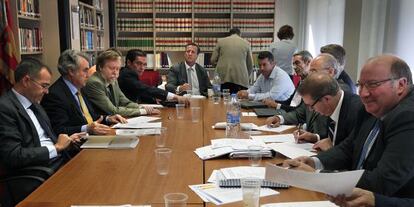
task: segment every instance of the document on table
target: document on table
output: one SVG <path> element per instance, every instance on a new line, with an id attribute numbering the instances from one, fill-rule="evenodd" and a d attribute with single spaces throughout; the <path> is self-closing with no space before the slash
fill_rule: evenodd
<path id="1" fill-rule="evenodd" d="M 290 134 L 286 134 L 270 135 L 263 135 L 251 136 L 252 139 L 257 141 L 261 141 L 267 143 L 280 142 L 284 143 L 286 142 L 291 143 L 295 143 L 295 139 L 293 134 L 291 132 Z"/>
<path id="2" fill-rule="evenodd" d="M 71 207 L 151 207 L 151 205 L 135 205 L 126 204 L 122 205 L 71 205 Z"/>
<path id="3" fill-rule="evenodd" d="M 215 204 L 216 205 L 220 205 L 233 202 L 242 201 L 242 192 L 241 188 L 221 188 L 219 187 L 215 184 L 201 184 L 199 185 L 189 185 L 190 189 L 194 191 L 203 201 L 207 202 L 211 202 Z M 279 194 L 280 193 L 269 188 L 261 188 L 260 191 L 260 197 Z"/>
<path id="4" fill-rule="evenodd" d="M 242 116 L 248 116 L 257 117 L 256 113 L 254 112 L 242 112 Z"/>
<path id="5" fill-rule="evenodd" d="M 217 157 L 228 154 L 234 151 L 232 147 L 224 147 L 213 149 L 210 144 L 207 146 L 201 147 L 196 149 L 194 152 L 198 155 L 200 159 L 205 160 Z"/>
<path id="6" fill-rule="evenodd" d="M 266 170 L 265 179 L 276 182 L 286 184 L 300 188 L 320 192 L 334 196 L 344 194 L 349 196 L 359 180 L 365 170 L 359 170 L 342 172 L 334 173 L 322 173 L 308 172 L 297 170 L 288 169 L 271 164 L 267 163 L 266 166 Z"/>
<path id="7" fill-rule="evenodd" d="M 275 132 L 279 133 L 289 129 L 295 128 L 297 126 L 293 125 L 281 125 L 277 127 L 268 127 L 267 125 L 263 125 L 261 126 L 257 126 L 252 129 L 257 130 L 271 132 Z"/>
<path id="8" fill-rule="evenodd" d="M 160 108 L 164 108 L 164 106 L 160 104 L 141 104 L 139 105 L 145 107 Z"/>
<path id="9" fill-rule="evenodd" d="M 250 130 L 258 127 L 256 126 L 258 125 L 256 125 L 252 123 L 241 123 L 241 129 L 244 130 Z M 226 122 L 218 122 L 213 126 L 212 127 L 212 128 L 217 129 L 226 129 Z"/>
<path id="10" fill-rule="evenodd" d="M 113 126 L 113 128 L 124 129 L 137 129 L 154 128 L 161 128 L 162 126 L 162 122 L 145 122 L 141 123 L 129 123 L 121 124 L 119 123 Z"/>
<path id="11" fill-rule="evenodd" d="M 211 140 L 211 145 L 213 149 L 224 147 L 231 147 L 235 150 L 248 150 L 248 147 L 253 145 L 256 146 L 261 146 L 264 148 L 266 148 L 266 144 L 265 143 L 261 141 L 257 141 L 250 139 L 246 139 L 228 138 L 222 138 L 218 139 L 215 139 Z"/>
<path id="12" fill-rule="evenodd" d="M 130 149 L 134 148 L 138 145 L 139 141 L 139 138 L 135 136 L 84 136 L 87 140 L 81 147 L 81 148 L 86 149 L 90 148 L 107 149 Z"/>
<path id="13" fill-rule="evenodd" d="M 316 155 L 316 153 L 297 147 L 296 147 L 290 143 L 270 143 L 272 144 L 267 144 L 267 147 L 271 148 L 273 150 L 282 154 L 287 157 L 293 159 L 302 156 L 311 156 Z"/>
<path id="14" fill-rule="evenodd" d="M 137 128 L 135 127 L 143 123 L 147 123 L 153 121 L 161 119 L 160 117 L 141 116 L 139 116 L 139 117 L 135 117 L 133 118 L 127 119 L 128 123 L 122 124 L 123 123 L 118 123 L 113 126 L 112 128 Z"/>
<path id="15" fill-rule="evenodd" d="M 151 128 L 147 129 L 116 129 L 116 135 L 129 136 L 137 136 L 154 135 L 159 135 L 160 133 L 160 129 L 158 128 Z"/>
<path id="16" fill-rule="evenodd" d="M 276 203 L 264 204 L 260 206 L 262 207 L 338 207 L 337 205 L 329 201 L 309 201 L 307 202 L 292 202 Z"/>

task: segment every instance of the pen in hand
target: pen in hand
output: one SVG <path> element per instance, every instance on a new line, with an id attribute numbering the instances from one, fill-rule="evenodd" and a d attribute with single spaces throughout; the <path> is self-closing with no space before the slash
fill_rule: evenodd
<path id="1" fill-rule="evenodd" d="M 302 125 L 300 122 L 297 127 L 297 131 L 295 132 L 294 133 L 295 142 L 298 143 L 299 143 L 300 139 L 299 141 L 299 137 L 301 134 Z"/>

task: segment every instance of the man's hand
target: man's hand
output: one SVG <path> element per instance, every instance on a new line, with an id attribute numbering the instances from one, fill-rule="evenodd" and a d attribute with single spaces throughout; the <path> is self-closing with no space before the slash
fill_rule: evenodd
<path id="1" fill-rule="evenodd" d="M 314 134 L 306 131 L 302 129 L 298 129 L 300 130 L 295 130 L 293 133 L 295 139 L 297 143 L 309 142 L 314 143 L 318 141 L 318 137 Z"/>
<path id="2" fill-rule="evenodd" d="M 127 123 L 127 119 L 118 114 L 114 114 L 116 115 L 108 116 L 108 118 L 107 118 L 110 123 Z"/>
<path id="3" fill-rule="evenodd" d="M 66 134 L 59 134 L 56 144 L 54 145 L 56 149 L 57 152 L 60 152 L 68 147 L 74 140 Z"/>
<path id="4" fill-rule="evenodd" d="M 179 86 L 179 93 L 189 90 L 193 89 L 192 88 L 190 84 L 186 83 L 184 83 L 184 84 Z"/>
<path id="5" fill-rule="evenodd" d="M 269 127 L 276 127 L 280 126 L 280 119 L 279 117 L 275 115 L 275 116 L 267 118 L 266 121 L 266 125 Z"/>
<path id="6" fill-rule="evenodd" d="M 312 158 L 310 157 L 304 156 L 300 156 L 300 157 L 293 159 L 286 160 L 283 162 L 283 166 L 286 167 L 291 167 L 299 169 L 306 171 L 315 171 L 315 164 Z"/>
<path id="7" fill-rule="evenodd" d="M 104 135 L 110 134 L 111 128 L 105 125 L 101 124 L 101 123 L 103 119 L 102 115 L 99 119 L 92 123 L 87 125 L 87 132 L 91 134 Z"/>
<path id="8" fill-rule="evenodd" d="M 144 106 L 144 108 L 146 111 L 148 115 L 157 115 L 161 113 L 158 109 L 154 109 L 153 107 L 148 106 Z"/>
<path id="9" fill-rule="evenodd" d="M 190 105 L 190 101 L 188 97 L 180 96 L 177 95 L 173 97 L 179 102 L 177 103 L 181 103 L 185 104 L 186 108 L 187 107 Z"/>
<path id="10" fill-rule="evenodd" d="M 331 196 L 327 195 L 327 198 L 332 202 L 339 206 L 344 207 L 359 207 L 357 206 L 374 207 L 375 205 L 375 197 L 373 193 L 369 191 L 358 188 L 354 188 L 352 193 L 349 197 L 345 197 L 344 195 L 335 196 Z"/>
<path id="11" fill-rule="evenodd" d="M 326 151 L 334 146 L 333 145 L 333 144 L 330 138 L 326 138 L 324 139 L 323 139 L 319 141 L 314 144 L 313 149 L 322 151 Z"/>
<path id="12" fill-rule="evenodd" d="M 272 99 L 271 98 L 267 98 L 261 101 L 268 106 L 268 107 L 277 108 L 278 103 Z"/>
<path id="13" fill-rule="evenodd" d="M 241 90 L 237 92 L 237 94 L 238 98 L 243 99 L 248 99 L 249 92 L 248 94 L 247 90 Z"/>

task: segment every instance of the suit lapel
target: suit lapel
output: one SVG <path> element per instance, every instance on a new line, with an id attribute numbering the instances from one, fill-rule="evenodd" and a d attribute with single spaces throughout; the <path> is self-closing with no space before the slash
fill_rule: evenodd
<path id="1" fill-rule="evenodd" d="M 31 119 L 22 105 L 18 100 L 14 93 L 11 91 L 9 91 L 8 96 L 9 96 L 12 103 L 17 109 L 18 113 L 23 117 L 30 126 L 32 137 L 34 137 L 34 139 L 32 139 L 34 145 L 36 146 L 40 146 L 40 141 L 38 138 L 39 136 L 33 123 Z"/>
<path id="2" fill-rule="evenodd" d="M 65 96 L 68 97 L 70 106 L 73 110 L 74 111 L 76 111 L 79 117 L 80 116 L 86 123 L 86 120 L 83 115 L 81 111 L 81 110 L 78 105 L 78 101 L 77 101 L 68 87 L 64 82 L 62 78 L 59 79 L 59 84 L 60 84 Z"/>
<path id="3" fill-rule="evenodd" d="M 337 131 L 336 138 L 344 136 L 343 134 L 345 130 L 346 129 L 344 128 L 349 126 L 346 126 L 346 122 L 348 114 L 348 110 L 350 102 L 350 94 L 344 92 L 344 96 L 342 104 L 339 115 L 337 126 Z M 339 143 L 335 143 L 336 146 Z M 338 140 L 337 138 L 336 141 Z"/>
<path id="4" fill-rule="evenodd" d="M 184 83 L 188 83 L 188 81 L 186 69 L 184 61 L 179 68 L 180 68 L 181 80 L 184 82 L 180 84 L 180 85 Z"/>

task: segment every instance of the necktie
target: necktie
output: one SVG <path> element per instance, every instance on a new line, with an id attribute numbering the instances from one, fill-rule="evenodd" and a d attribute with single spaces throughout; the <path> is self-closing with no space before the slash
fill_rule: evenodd
<path id="1" fill-rule="evenodd" d="M 87 122 L 87 124 L 89 124 L 93 123 L 93 120 L 86 105 L 84 100 L 80 91 L 79 90 L 76 94 L 78 98 L 80 106 L 80 107 L 85 118 Z"/>
<path id="2" fill-rule="evenodd" d="M 42 116 L 39 112 L 37 108 L 33 103 L 29 108 L 32 110 L 38 121 L 41 126 L 45 132 L 47 136 L 48 137 L 54 142 L 56 141 L 56 137 L 53 132 L 52 133 L 51 127 L 48 122 L 47 122 L 45 117 Z"/>
<path id="3" fill-rule="evenodd" d="M 187 79 L 188 84 L 192 86 L 190 87 L 193 87 L 192 80 L 192 74 L 193 70 L 190 66 L 190 68 L 188 68 Z"/>
<path id="4" fill-rule="evenodd" d="M 332 141 L 332 143 L 334 143 L 334 139 L 335 125 L 336 125 L 335 121 L 330 118 L 328 120 L 328 136 Z"/>
<path id="5" fill-rule="evenodd" d="M 107 88 L 107 90 L 108 96 L 113 105 L 116 105 L 115 102 L 113 90 L 113 88 L 112 84 L 109 84 Z"/>
<path id="6" fill-rule="evenodd" d="M 366 140 L 362 150 L 360 156 L 356 169 L 362 169 L 364 161 L 366 158 L 368 154 L 370 149 L 375 141 L 378 134 L 380 130 L 380 121 L 378 120 L 376 120 L 375 124 L 368 136 Z"/>

